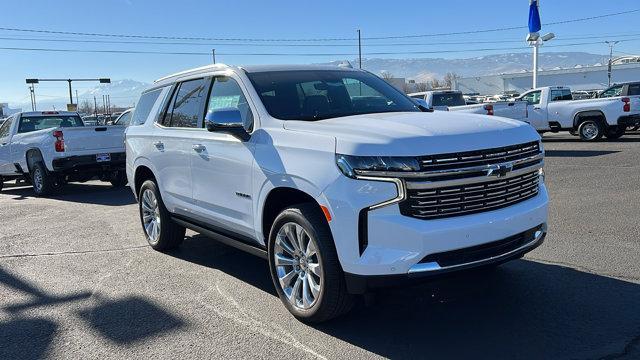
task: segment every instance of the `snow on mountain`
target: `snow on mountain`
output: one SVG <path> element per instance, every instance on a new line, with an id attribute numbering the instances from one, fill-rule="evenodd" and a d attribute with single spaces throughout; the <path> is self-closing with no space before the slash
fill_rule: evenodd
<path id="1" fill-rule="evenodd" d="M 461 76 L 472 76 L 519 72 L 532 69 L 532 53 L 509 53 L 508 54 L 490 55 L 471 58 L 459 59 L 430 58 L 408 59 L 395 59 L 363 58 L 363 68 L 378 75 L 383 71 L 390 73 L 395 77 L 401 77 L 423 81 L 435 78 L 442 79 L 447 72 L 453 72 Z M 581 52 L 540 52 L 539 65 L 542 69 L 565 68 L 574 68 L 578 65 L 583 66 L 588 66 L 603 62 L 606 56 Z M 338 64 L 342 61 L 335 61 L 330 64 Z M 351 64 L 357 64 L 357 60 L 353 60 Z"/>

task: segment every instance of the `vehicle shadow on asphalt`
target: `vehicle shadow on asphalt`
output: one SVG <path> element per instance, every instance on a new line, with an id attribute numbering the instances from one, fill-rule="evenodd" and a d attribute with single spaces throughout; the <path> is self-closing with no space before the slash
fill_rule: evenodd
<path id="1" fill-rule="evenodd" d="M 185 327 L 186 322 L 158 305 L 142 297 L 132 296 L 115 299 L 110 299 L 87 291 L 66 295 L 56 295 L 50 294 L 29 281 L 7 271 L 0 267 L 0 289 L 11 288 L 29 299 L 15 303 L 8 303 L 4 297 L 0 303 L 0 310 L 9 315 L 7 320 L 0 321 L 0 359 L 40 359 L 45 357 L 60 325 L 56 322 L 56 318 L 30 317 L 29 313 L 35 309 L 71 303 L 86 305 L 69 316 L 78 316 L 99 335 L 119 345 L 134 343 Z M 91 299 L 92 303 L 85 303 Z"/>
<path id="2" fill-rule="evenodd" d="M 386 358 L 489 358 L 493 359 L 530 358 L 538 359 L 577 358 L 596 358 L 621 355 L 632 350 L 630 344 L 640 336 L 640 285 L 559 266 L 524 260 L 519 260 L 504 265 L 490 273 L 466 274 L 411 288 L 379 292 L 373 306 L 359 307 L 346 317 L 331 323 L 318 326 L 319 330 Z"/>
<path id="3" fill-rule="evenodd" d="M 578 137 L 543 137 L 542 139 L 543 143 L 582 143 L 589 144 L 589 142 L 584 142 Z M 640 136 L 624 136 L 618 139 L 608 139 L 604 138 L 600 140 L 594 143 L 635 143 L 640 142 Z"/>
<path id="4" fill-rule="evenodd" d="M 46 197 L 53 200 L 109 206 L 119 206 L 128 205 L 136 203 L 135 199 L 129 187 L 114 188 L 107 184 L 103 185 L 75 183 L 71 183 L 64 186 L 60 191 Z M 36 197 L 32 187 L 23 185 L 19 186 L 14 185 L 3 189 L 0 195 L 4 195 L 13 196 L 13 200 L 24 200 Z"/>
<path id="5" fill-rule="evenodd" d="M 612 154 L 621 152 L 619 151 L 592 150 L 545 150 L 545 157 L 567 157 L 571 158 L 576 157 L 594 157 Z"/>
<path id="6" fill-rule="evenodd" d="M 516 260 L 491 271 L 471 272 L 450 276 L 411 287 L 388 289 L 374 293 L 373 301 L 359 302 L 351 313 L 345 317 L 313 327 L 318 330 L 378 355 L 389 358 L 495 358 L 586 358 L 625 355 L 640 333 L 640 285 L 630 282 L 576 270 L 571 268 L 525 260 Z M 169 254 L 174 257 L 222 271 L 276 297 L 266 261 L 216 242 L 200 235 L 185 238 L 184 245 Z"/>
<path id="7" fill-rule="evenodd" d="M 187 236 L 180 247 L 167 253 L 168 255 L 196 264 L 219 270 L 276 297 L 277 295 L 270 276 L 268 263 L 264 260 L 253 255 L 238 250 L 220 243 L 215 240 L 199 234 L 191 236 Z"/>

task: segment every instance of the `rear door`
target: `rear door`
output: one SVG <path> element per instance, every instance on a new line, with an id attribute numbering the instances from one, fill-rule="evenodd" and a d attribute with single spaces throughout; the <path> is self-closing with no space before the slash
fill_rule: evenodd
<path id="1" fill-rule="evenodd" d="M 252 172 L 254 160 L 253 154 L 255 147 L 253 140 L 243 141 L 231 135 L 202 129 L 189 144 L 191 153 L 191 169 L 193 188 L 193 196 L 196 202 L 196 219 L 201 220 L 217 229 L 230 231 L 254 238 L 252 199 Z M 246 129 L 251 132 L 253 125 L 253 112 L 237 78 L 229 76 L 218 76 L 213 79 L 209 97 L 207 103 L 207 112 L 223 109 L 234 108 L 240 111 Z"/>
<path id="2" fill-rule="evenodd" d="M 165 112 L 156 129 L 153 144 L 153 154 L 150 155 L 155 166 L 161 193 L 169 210 L 175 213 L 188 213 L 193 206 L 191 169 L 190 165 L 193 139 L 201 132 L 209 80 L 204 78 L 184 80 L 177 84 Z"/>

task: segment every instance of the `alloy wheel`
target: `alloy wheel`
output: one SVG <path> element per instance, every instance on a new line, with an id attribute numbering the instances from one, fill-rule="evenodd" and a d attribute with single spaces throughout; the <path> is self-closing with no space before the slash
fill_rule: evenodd
<path id="1" fill-rule="evenodd" d="M 142 195 L 141 204 L 143 225 L 150 242 L 157 243 L 160 236 L 161 228 L 161 223 L 159 205 L 154 192 L 150 189 L 146 189 Z"/>
<path id="2" fill-rule="evenodd" d="M 274 250 L 272 255 L 281 289 L 292 306 L 299 309 L 306 310 L 315 305 L 319 299 L 322 289 L 322 265 L 316 242 L 303 227 L 296 223 L 290 222 L 284 224 L 279 230 L 276 236 Z"/>
<path id="3" fill-rule="evenodd" d="M 590 122 L 583 125 L 582 134 L 585 139 L 590 140 L 594 139 L 597 137 L 599 130 L 597 124 Z"/>

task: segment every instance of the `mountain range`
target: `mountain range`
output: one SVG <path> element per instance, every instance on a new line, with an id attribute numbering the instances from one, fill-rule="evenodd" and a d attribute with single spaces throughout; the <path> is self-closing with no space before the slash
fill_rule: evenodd
<path id="1" fill-rule="evenodd" d="M 509 53 L 460 59 L 429 58 L 401 59 L 363 58 L 362 64 L 364 69 L 376 74 L 387 72 L 397 78 L 413 79 L 417 82 L 423 82 L 434 78 L 442 79 L 446 73 L 453 72 L 462 77 L 527 71 L 531 69 L 532 57 L 531 53 Z M 84 100 L 94 101 L 92 97 L 96 97 L 98 104 L 102 105 L 102 94 L 110 94 L 111 104 L 126 107 L 133 106 L 141 93 L 149 84 L 132 79 L 114 80 L 111 84 L 100 84 L 79 95 L 81 104 Z M 577 66 L 589 66 L 606 62 L 606 56 L 581 52 L 541 52 L 539 60 L 540 67 L 544 70 L 563 68 L 573 68 Z M 38 99 L 38 109 L 63 108 L 68 100 L 64 97 L 58 98 Z M 24 109 L 30 109 L 30 103 L 16 104 Z M 344 61 L 335 61 L 327 64 L 336 65 Z M 357 65 L 357 60 L 350 60 L 353 67 Z"/>

